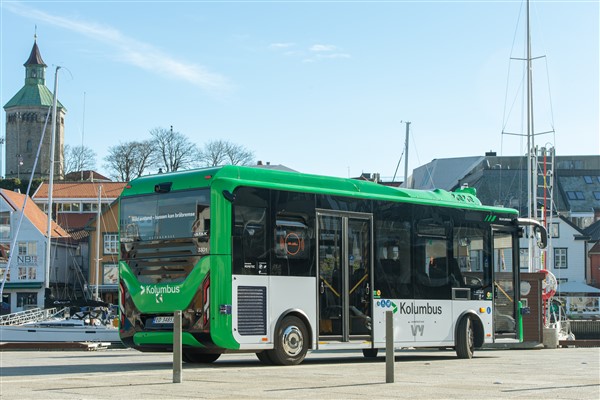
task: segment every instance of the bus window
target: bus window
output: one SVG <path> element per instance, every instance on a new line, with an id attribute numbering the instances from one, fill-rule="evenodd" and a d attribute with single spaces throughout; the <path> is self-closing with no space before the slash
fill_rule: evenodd
<path id="1" fill-rule="evenodd" d="M 269 256 L 267 243 L 268 239 L 267 235 L 268 217 L 267 213 L 268 197 L 268 190 L 254 189 L 241 188 L 236 191 L 236 200 L 233 209 L 233 230 L 232 234 L 233 246 L 232 252 L 233 260 L 233 274 L 258 275 L 267 275 L 269 272 L 268 267 Z"/>
<path id="2" fill-rule="evenodd" d="M 383 202 L 374 204 L 375 216 L 375 243 L 374 288 L 382 298 L 396 298 L 409 299 L 414 298 L 412 283 L 412 257 L 411 252 L 412 212 L 413 206 L 409 204 L 392 204 Z"/>
<path id="3" fill-rule="evenodd" d="M 289 220 L 277 220 L 275 229 L 274 254 L 273 267 L 271 273 L 275 275 L 296 276 L 310 276 L 311 272 L 312 261 L 310 258 L 312 246 L 307 225 L 302 222 Z"/>
<path id="4" fill-rule="evenodd" d="M 316 272 L 314 254 L 315 240 L 314 236 L 315 224 L 314 210 L 315 198 L 314 194 L 282 191 L 272 191 L 272 203 L 275 210 L 274 249 L 271 270 L 271 275 L 296 276 L 313 276 Z"/>
<path id="5" fill-rule="evenodd" d="M 487 248 L 489 241 L 489 230 L 483 228 L 475 225 L 465 225 L 467 224 L 454 227 L 453 244 L 453 252 L 462 276 L 462 284 L 466 287 L 471 289 L 471 298 L 474 300 L 481 300 L 486 299 L 486 289 L 488 293 L 491 286 L 491 274 L 487 260 L 489 259 L 489 251 Z"/>
<path id="6" fill-rule="evenodd" d="M 375 279 L 375 289 L 381 292 L 381 297 L 388 298 L 397 298 L 408 299 L 413 297 L 411 281 L 411 275 L 410 223 L 401 221 L 385 220 L 376 222 L 376 233 L 377 237 L 376 248 Z"/>

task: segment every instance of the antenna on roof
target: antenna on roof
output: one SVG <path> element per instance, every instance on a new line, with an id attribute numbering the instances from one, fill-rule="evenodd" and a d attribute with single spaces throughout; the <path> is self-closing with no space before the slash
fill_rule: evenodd
<path id="1" fill-rule="evenodd" d="M 33 25 L 35 26 L 34 33 L 34 40 L 36 43 L 37 39 L 37 25 Z"/>

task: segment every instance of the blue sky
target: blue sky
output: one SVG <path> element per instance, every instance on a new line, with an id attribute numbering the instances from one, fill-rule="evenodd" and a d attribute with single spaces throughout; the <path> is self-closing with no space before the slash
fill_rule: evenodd
<path id="1" fill-rule="evenodd" d="M 256 159 L 286 166 L 304 172 L 346 177 L 374 171 L 391 180 L 403 151 L 406 120 L 411 122 L 409 158 L 410 170 L 436 158 L 482 155 L 491 149 L 503 155 L 525 154 L 525 138 L 501 135 L 501 131 L 523 132 L 524 122 L 522 81 L 524 62 L 509 59 L 524 57 L 524 3 L 520 1 L 392 1 L 380 2 L 262 1 L 212 2 L 190 1 L 60 1 L 15 2 L 0 0 L 0 99 L 3 106 L 24 84 L 24 63 L 29 57 L 36 25 L 38 46 L 48 67 L 46 85 L 53 91 L 54 69 L 60 64 L 58 98 L 66 108 L 66 143 L 79 146 L 82 142 L 97 153 L 97 170 L 106 173 L 103 160 L 110 146 L 127 141 L 148 139 L 151 128 L 172 126 L 199 145 L 218 138 L 243 145 L 255 153 Z M 531 8 L 533 56 L 547 56 L 534 62 L 535 131 L 555 129 L 556 133 L 537 137 L 536 143 L 554 145 L 558 155 L 600 154 L 599 99 L 599 1 L 535 1 Z M 3 111 L 0 136 L 5 134 L 5 115 Z M 404 159 L 396 177 L 402 180 Z"/>

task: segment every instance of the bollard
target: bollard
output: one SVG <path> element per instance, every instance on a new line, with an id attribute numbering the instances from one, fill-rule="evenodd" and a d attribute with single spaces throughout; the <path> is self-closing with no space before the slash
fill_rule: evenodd
<path id="1" fill-rule="evenodd" d="M 386 311 L 386 383 L 394 383 L 394 369 L 395 365 L 394 344 L 393 314 L 393 311 Z"/>
<path id="2" fill-rule="evenodd" d="M 174 317 L 173 330 L 173 383 L 182 383 L 182 312 L 178 310 L 179 311 L 175 311 Z"/>

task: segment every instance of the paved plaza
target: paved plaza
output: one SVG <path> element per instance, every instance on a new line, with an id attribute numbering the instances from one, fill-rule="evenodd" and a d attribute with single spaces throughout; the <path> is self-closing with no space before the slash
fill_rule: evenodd
<path id="1" fill-rule="evenodd" d="M 531 350 L 479 350 L 471 360 L 457 359 L 453 351 L 402 350 L 396 352 L 394 383 L 386 383 L 386 365 L 384 355 L 372 361 L 364 358 L 360 352 L 331 352 L 310 354 L 302 365 L 289 367 L 261 365 L 253 354 L 226 354 L 212 365 L 197 365 L 183 364 L 182 383 L 173 383 L 172 357 L 170 353 L 141 353 L 128 349 L 89 351 L 5 351 L 0 353 L 0 399 L 203 399 L 444 399 L 595 399 L 600 399 L 600 348 L 560 348 Z"/>

